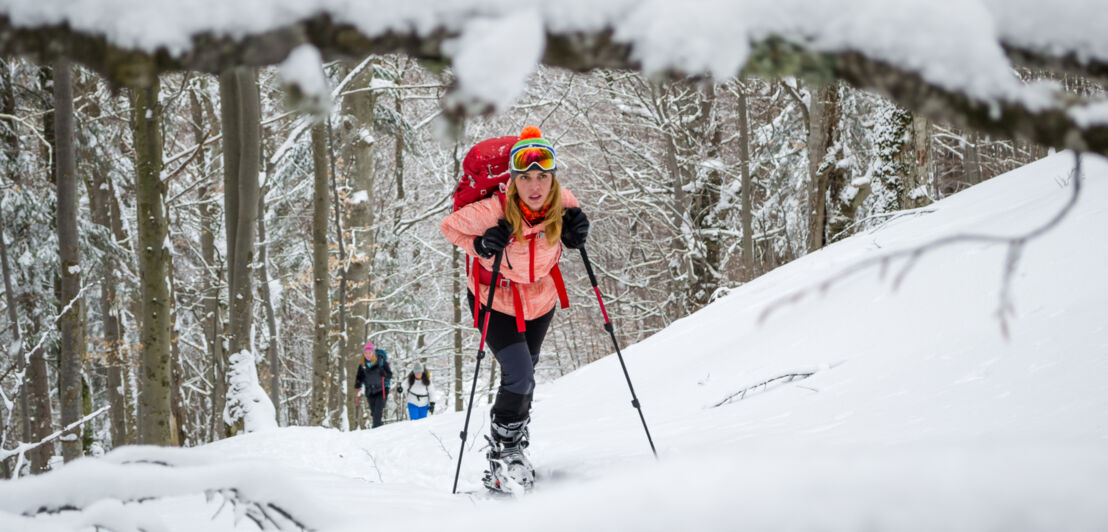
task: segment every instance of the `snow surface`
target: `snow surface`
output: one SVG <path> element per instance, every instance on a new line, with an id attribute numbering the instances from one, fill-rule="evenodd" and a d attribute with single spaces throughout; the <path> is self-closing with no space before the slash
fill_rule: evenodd
<path id="1" fill-rule="evenodd" d="M 15 27 L 66 24 L 78 31 L 102 35 L 120 47 L 182 55 L 190 49 L 193 35 L 240 36 L 261 34 L 324 13 L 371 36 L 414 33 L 423 37 L 438 29 L 459 37 L 444 43 L 459 82 L 453 97 L 463 105 L 506 108 L 522 90 L 528 74 L 533 71 L 545 48 L 545 30 L 564 33 L 593 32 L 610 27 L 615 42 L 627 44 L 648 75 L 673 69 L 692 74 L 709 73 L 721 80 L 737 75 L 749 56 L 752 43 L 774 35 L 818 51 L 860 51 L 871 58 L 913 70 L 932 83 L 995 105 L 1002 101 L 1020 101 L 1032 109 L 1056 105 L 1045 87 L 1021 85 L 1000 45 L 1008 43 L 1062 56 L 1071 53 L 1082 59 L 1108 60 L 1108 13 L 1101 0 L 901 0 L 892 3 L 881 0 L 686 0 L 575 0 L 529 4 L 499 0 L 428 0 L 405 2 L 390 0 L 240 0 L 232 3 L 221 0 L 102 0 L 76 3 L 62 0 L 0 0 L 0 11 Z"/>
<path id="2" fill-rule="evenodd" d="M 623 352 L 661 459 L 652 456 L 617 359 L 612 355 L 535 390 L 531 452 L 538 474 L 537 488 L 520 499 L 488 496 L 480 485 L 488 407 L 475 408 L 457 495 L 450 494 L 464 413 L 445 413 L 359 432 L 297 426 L 242 435 L 195 449 L 121 448 L 98 459 L 84 458 L 45 475 L 0 484 L 0 529 L 71 530 L 93 523 L 143 523 L 145 530 L 256 530 L 252 521 L 224 507 L 228 490 L 237 489 L 242 499 L 276 505 L 318 530 L 365 531 L 371 510 L 374 530 L 403 530 L 414 522 L 429 529 L 485 531 L 493 523 L 524 523 L 527 531 L 604 530 L 822 530 L 1087 531 L 1108 529 L 1108 356 L 1108 279 L 1103 274 L 1108 255 L 1108 159 L 1084 157 L 1084 192 L 1071 214 L 1053 231 L 1027 243 L 1011 283 L 1010 338 L 1004 339 L 995 316 L 1007 250 L 1003 245 L 968 243 L 940 248 L 919 258 L 895 291 L 891 284 L 905 262 L 863 270 L 761 317 L 764 310 L 803 287 L 813 287 L 859 261 L 958 232 L 1017 235 L 1049 220 L 1069 198 L 1073 154 L 1062 152 L 949 197 L 916 216 L 904 216 L 772 271 Z M 28 519 L 19 514 L 66 504 L 87 508 Z M 116 503 L 153 495 L 143 502 Z"/>

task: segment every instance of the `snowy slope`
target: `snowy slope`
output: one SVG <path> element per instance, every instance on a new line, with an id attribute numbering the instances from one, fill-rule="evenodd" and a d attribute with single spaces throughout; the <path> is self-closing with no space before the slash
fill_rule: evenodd
<path id="1" fill-rule="evenodd" d="M 842 241 L 757 279 L 624 352 L 661 460 L 653 460 L 616 358 L 609 357 L 538 389 L 532 423 L 532 456 L 541 478 L 534 492 L 520 499 L 486 497 L 478 484 L 484 460 L 481 441 L 467 447 L 459 490 L 475 494 L 450 495 L 462 415 L 453 413 L 349 434 L 316 428 L 290 428 L 239 436 L 194 450 L 124 449 L 99 460 L 85 459 L 38 478 L 0 484 L 0 528 L 70 529 L 74 524 L 142 522 L 155 531 L 159 520 L 170 530 L 234 529 L 234 515 L 216 499 L 208 503 L 181 473 L 243 485 L 246 492 L 278 504 L 320 530 L 408 529 L 413 523 L 439 530 L 1108 530 L 1108 332 L 1108 275 L 1108 161 L 1091 155 L 1084 159 L 1084 191 L 1074 211 L 1053 231 L 1027 245 L 1010 286 L 1015 311 L 1006 341 L 996 316 L 1007 249 L 1003 245 L 963 244 L 939 249 L 918 260 L 895 291 L 891 282 L 904 262 L 862 271 L 776 310 L 760 323 L 763 309 L 798 289 L 815 285 L 863 259 L 958 232 L 1015 235 L 1045 222 L 1067 201 L 1073 156 L 1064 152 L 989 181 L 934 205 L 927 212 Z M 102 476 L 113 475 L 121 484 L 163 490 L 166 498 L 122 506 L 101 503 L 97 515 L 65 512 L 31 521 L 15 516 L 49 501 L 82 505 L 116 488 Z M 175 465 L 156 477 L 119 464 L 145 456 Z M 717 407 L 736 392 L 783 375 L 812 374 L 789 383 L 781 379 Z M 470 434 L 487 431 L 487 410 L 477 410 Z M 237 529 L 257 529 L 248 518 Z M 85 485 L 79 501 L 72 485 Z"/>

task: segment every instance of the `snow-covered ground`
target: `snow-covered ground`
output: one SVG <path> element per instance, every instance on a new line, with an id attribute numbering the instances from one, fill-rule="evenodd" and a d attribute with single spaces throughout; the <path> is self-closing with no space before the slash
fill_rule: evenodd
<path id="1" fill-rule="evenodd" d="M 1084 157 L 1084 191 L 1075 209 L 1055 230 L 1027 244 L 1010 286 L 1014 310 L 1006 340 L 997 317 L 1007 247 L 996 244 L 959 244 L 922 256 L 894 291 L 892 284 L 904 261 L 861 271 L 759 318 L 768 306 L 798 289 L 812 287 L 863 259 L 959 232 L 1017 235 L 1050 219 L 1069 198 L 1073 155 L 1063 152 L 972 188 L 919 213 L 845 240 L 759 278 L 623 353 L 661 458 L 653 459 L 616 357 L 610 356 L 536 390 L 531 452 L 540 479 L 533 492 L 519 499 L 486 496 L 479 482 L 484 463 L 481 438 L 466 447 L 458 496 L 450 493 L 464 412 L 351 433 L 315 428 L 288 428 L 249 434 L 190 450 L 130 448 L 73 463 L 47 475 L 0 484 L 0 530 L 64 530 L 98 523 L 122 530 L 253 530 L 260 510 L 241 506 L 237 529 L 227 490 L 205 500 L 204 488 L 236 488 L 240 498 L 271 503 L 319 530 L 626 530 L 1108 530 L 1108 274 L 1108 160 Z M 67 505 L 88 508 L 26 519 L 18 513 Z M 481 436 L 487 429 L 487 410 L 477 410 L 469 433 Z M 143 495 L 159 498 L 123 505 L 103 497 Z M 777 376 L 812 374 L 789 382 Z M 289 524 L 269 506 L 274 522 Z"/>

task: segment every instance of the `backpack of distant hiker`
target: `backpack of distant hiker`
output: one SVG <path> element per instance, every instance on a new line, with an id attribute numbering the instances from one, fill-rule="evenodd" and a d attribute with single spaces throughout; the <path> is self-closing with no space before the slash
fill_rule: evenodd
<path id="1" fill-rule="evenodd" d="M 454 204 L 452 210 L 456 211 L 469 204 L 486 198 L 493 194 L 498 194 L 502 200 L 510 177 L 509 164 L 509 156 L 511 148 L 519 139 L 515 136 L 504 136 L 483 140 L 474 145 L 467 153 L 462 164 L 463 174 L 453 196 Z"/>

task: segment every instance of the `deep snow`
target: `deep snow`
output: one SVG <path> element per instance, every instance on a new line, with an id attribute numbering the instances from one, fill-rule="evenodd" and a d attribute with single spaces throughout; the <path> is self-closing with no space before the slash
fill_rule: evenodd
<path id="1" fill-rule="evenodd" d="M 1108 356 L 1108 275 L 1108 160 L 1084 157 L 1085 190 L 1073 212 L 1054 230 L 1028 243 L 1010 286 L 1015 310 L 1006 341 L 996 318 L 1006 247 L 994 244 L 962 244 L 941 248 L 920 258 L 895 291 L 891 283 L 903 262 L 862 271 L 775 311 L 759 323 L 763 309 L 802 287 L 811 287 L 863 259 L 958 232 L 1016 235 L 1049 220 L 1068 198 L 1073 155 L 1062 152 L 964 191 L 917 214 L 850 238 L 767 274 L 623 352 L 661 458 L 653 459 L 614 355 L 537 389 L 533 415 L 531 455 L 540 477 L 535 491 L 519 499 L 486 496 L 479 482 L 484 463 L 481 436 L 487 429 L 487 409 L 475 409 L 460 484 L 461 495 L 450 494 L 463 414 L 449 413 L 353 433 L 302 427 L 255 432 L 194 449 L 123 448 L 98 459 L 83 459 L 36 478 L 0 483 L 0 530 L 65 530 L 92 523 L 157 530 L 234 529 L 234 515 L 220 495 L 205 503 L 204 488 L 236 486 L 245 497 L 274 503 L 320 530 L 404 530 L 416 526 L 439 530 L 1069 530 L 1108 530 Z M 68 511 L 31 520 L 16 515 L 41 507 L 93 504 L 85 514 Z M 807 379 L 776 381 L 715 408 L 742 389 L 791 373 L 813 373 Z M 162 498 L 122 506 L 103 497 L 146 493 Z M 257 529 L 248 518 L 237 529 Z M 152 459 L 172 466 L 133 462 Z"/>

